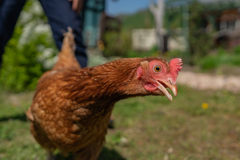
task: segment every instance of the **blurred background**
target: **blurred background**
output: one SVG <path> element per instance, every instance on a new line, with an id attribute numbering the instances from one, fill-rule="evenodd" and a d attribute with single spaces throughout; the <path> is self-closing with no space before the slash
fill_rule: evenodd
<path id="1" fill-rule="evenodd" d="M 108 131 L 106 143 L 99 159 L 104 160 L 153 160 L 157 159 L 170 160 L 210 160 L 214 159 L 221 160 L 240 160 L 240 29 L 240 0 L 234 0 L 150 0 L 88 0 L 85 8 L 81 14 L 83 18 L 83 31 L 84 41 L 88 49 L 89 66 L 97 65 L 120 58 L 159 56 L 165 59 L 182 58 L 184 63 L 183 69 L 179 75 L 178 82 L 179 94 L 170 103 L 166 97 L 142 97 L 125 100 L 117 103 L 113 113 L 115 120 L 115 128 Z M 41 6 L 38 0 L 28 0 L 22 12 L 15 28 L 14 34 L 6 46 L 0 73 L 0 160 L 40 160 L 45 159 L 45 152 L 33 139 L 29 130 L 29 123 L 26 118 L 25 111 L 30 106 L 35 87 L 40 76 L 52 67 L 56 61 L 58 51 L 53 40 L 51 30 Z"/>

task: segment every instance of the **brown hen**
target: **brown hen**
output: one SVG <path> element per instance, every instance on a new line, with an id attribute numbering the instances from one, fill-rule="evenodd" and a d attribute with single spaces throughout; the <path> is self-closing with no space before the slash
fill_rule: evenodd
<path id="1" fill-rule="evenodd" d="M 172 97 L 166 88 L 170 88 L 176 97 L 177 94 L 176 79 L 181 68 L 182 62 L 179 58 L 173 59 L 170 63 L 160 58 L 142 58 L 120 59 L 101 65 L 93 67 L 89 67 L 81 69 L 74 55 L 75 44 L 73 35 L 71 29 L 65 35 L 62 49 L 59 55 L 58 61 L 51 71 L 46 72 L 40 79 L 37 86 L 32 105 L 26 113 L 28 118 L 31 122 L 31 132 L 39 144 L 49 152 L 49 159 L 51 159 L 53 151 L 57 149 L 64 155 L 72 154 L 75 155 L 75 159 L 88 160 L 96 160 L 103 146 L 109 120 L 115 103 L 120 100 L 130 97 L 152 95 L 166 95 L 168 99 L 172 100 Z"/>

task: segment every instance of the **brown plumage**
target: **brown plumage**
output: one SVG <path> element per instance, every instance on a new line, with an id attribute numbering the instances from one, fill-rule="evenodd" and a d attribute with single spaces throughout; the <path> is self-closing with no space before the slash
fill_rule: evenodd
<path id="1" fill-rule="evenodd" d="M 31 123 L 31 132 L 39 144 L 50 153 L 58 148 L 63 155 L 74 154 L 76 159 L 87 160 L 96 160 L 104 144 L 108 124 L 114 104 L 119 100 L 130 97 L 150 95 L 166 95 L 171 101 L 171 96 L 168 91 L 163 90 L 167 87 L 173 90 L 174 94 L 177 95 L 176 80 L 178 72 L 181 68 L 182 63 L 180 59 L 174 59 L 169 63 L 162 59 L 158 58 L 142 58 L 120 59 L 102 65 L 80 69 L 80 67 L 74 56 L 74 39 L 71 30 L 65 34 L 62 50 L 59 54 L 59 60 L 51 71 L 46 72 L 40 79 L 37 86 L 32 105 L 26 113 Z"/>

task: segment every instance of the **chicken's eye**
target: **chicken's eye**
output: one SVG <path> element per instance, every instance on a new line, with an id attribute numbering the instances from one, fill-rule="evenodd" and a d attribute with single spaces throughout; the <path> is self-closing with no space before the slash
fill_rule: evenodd
<path id="1" fill-rule="evenodd" d="M 155 67 L 154 65 L 154 72 L 160 72 L 161 70 L 161 66 L 160 65 L 156 65 Z"/>

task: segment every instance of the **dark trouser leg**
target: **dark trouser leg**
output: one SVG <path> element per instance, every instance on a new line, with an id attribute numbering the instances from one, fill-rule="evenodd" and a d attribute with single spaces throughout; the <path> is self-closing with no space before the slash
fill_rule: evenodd
<path id="1" fill-rule="evenodd" d="M 67 27 L 71 27 L 73 30 L 75 36 L 76 48 L 75 54 L 77 59 L 81 66 L 82 67 L 86 67 L 87 65 L 87 61 L 86 48 L 83 42 L 82 32 L 82 28 L 81 27 L 82 23 L 81 19 L 78 14 L 73 11 L 72 10 L 72 3 L 67 0 L 40 0 L 41 3 L 46 14 L 48 18 L 49 23 L 51 27 L 55 41 L 59 50 L 61 49 L 63 38 L 63 31 L 67 31 Z"/>
<path id="2" fill-rule="evenodd" d="M 13 33 L 14 29 L 15 26 L 20 13 L 26 1 L 27 0 L 0 0 L 0 66 L 1 66 L 3 51 L 4 53 L 4 48 L 7 43 L 11 37 Z"/>

